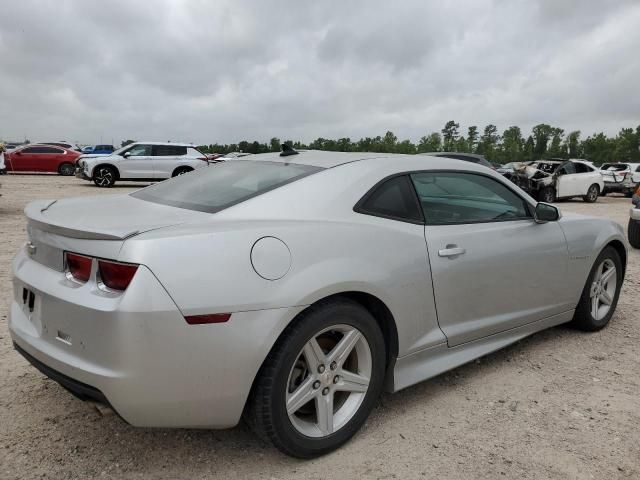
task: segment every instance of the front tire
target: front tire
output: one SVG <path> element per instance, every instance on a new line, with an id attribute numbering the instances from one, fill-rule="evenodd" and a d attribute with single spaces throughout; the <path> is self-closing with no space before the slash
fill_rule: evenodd
<path id="1" fill-rule="evenodd" d="M 599 192 L 599 188 L 598 185 L 594 184 L 589 187 L 589 188 L 586 195 L 583 197 L 583 201 L 587 203 L 593 203 L 597 201 L 598 196 Z"/>
<path id="2" fill-rule="evenodd" d="M 597 258 L 590 272 L 572 321 L 573 325 L 577 328 L 586 331 L 596 331 L 605 327 L 609 322 L 616 308 L 623 280 L 623 265 L 618 253 L 612 246 L 607 246 Z"/>
<path id="3" fill-rule="evenodd" d="M 312 458 L 335 450 L 350 439 L 363 425 L 382 390 L 385 368 L 385 343 L 376 321 L 365 308 L 347 299 L 337 299 L 320 303 L 309 308 L 285 330 L 263 364 L 253 388 L 248 410 L 248 419 L 258 435 L 267 440 L 284 453 L 299 458 Z"/>
<path id="4" fill-rule="evenodd" d="M 556 193 L 554 188 L 552 187 L 544 187 L 543 189 L 539 191 L 538 198 L 539 201 L 547 203 L 554 203 L 556 200 Z"/>
<path id="5" fill-rule="evenodd" d="M 632 219 L 629 219 L 628 228 L 628 240 L 630 245 L 636 249 L 640 249 L 640 221 Z"/>
<path id="6" fill-rule="evenodd" d="M 100 166 L 95 169 L 93 173 L 93 181 L 96 186 L 103 188 L 110 188 L 115 184 L 116 180 L 117 174 L 116 170 L 112 167 L 108 166 Z"/>

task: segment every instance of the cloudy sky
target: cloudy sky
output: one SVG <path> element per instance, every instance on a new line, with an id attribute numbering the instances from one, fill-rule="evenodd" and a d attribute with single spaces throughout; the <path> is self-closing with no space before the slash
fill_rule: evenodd
<path id="1" fill-rule="evenodd" d="M 570 130 L 617 132 L 622 127 L 640 125 L 640 2 L 636 0 L 576 0 L 336 1 L 252 1 L 224 0 L 162 1 L 16 0 L 3 3 L 0 24 L 0 138 L 41 140 L 64 139 L 86 143 L 126 139 L 175 140 L 209 143 L 272 138 L 311 140 L 318 137 L 373 136 L 392 129 L 399 138 L 415 140 L 454 118 L 466 132 L 467 125 L 496 124 L 500 130 L 517 124 L 527 131 L 541 121 Z"/>

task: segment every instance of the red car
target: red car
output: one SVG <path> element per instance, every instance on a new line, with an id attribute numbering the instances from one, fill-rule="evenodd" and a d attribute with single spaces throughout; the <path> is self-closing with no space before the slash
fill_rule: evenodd
<path id="1" fill-rule="evenodd" d="M 56 172 L 62 175 L 74 175 L 75 171 L 75 160 L 82 154 L 79 152 L 52 145 L 26 145 L 5 153 L 5 163 L 8 172 Z"/>

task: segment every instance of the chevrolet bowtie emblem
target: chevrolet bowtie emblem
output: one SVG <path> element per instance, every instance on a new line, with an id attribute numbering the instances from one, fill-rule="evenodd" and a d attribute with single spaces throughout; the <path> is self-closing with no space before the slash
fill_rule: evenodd
<path id="1" fill-rule="evenodd" d="M 33 243 L 29 242 L 27 245 L 27 251 L 30 256 L 31 256 L 35 255 L 37 248 Z"/>

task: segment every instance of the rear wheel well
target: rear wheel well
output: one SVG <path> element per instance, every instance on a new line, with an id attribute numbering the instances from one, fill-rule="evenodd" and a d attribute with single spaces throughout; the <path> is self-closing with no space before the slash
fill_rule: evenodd
<path id="1" fill-rule="evenodd" d="M 92 177 L 94 172 L 98 169 L 104 167 L 108 167 L 115 171 L 117 181 L 120 177 L 119 171 L 117 167 L 111 164 L 106 163 L 108 164 L 99 164 L 95 166 L 92 170 Z"/>
<path id="2" fill-rule="evenodd" d="M 367 310 L 376 320 L 380 328 L 384 338 L 386 350 L 386 365 L 387 369 L 392 366 L 398 354 L 399 345 L 397 327 L 394 319 L 388 307 L 378 298 L 370 294 L 357 291 L 351 291 L 349 292 L 344 292 L 323 298 L 316 303 L 325 301 L 329 299 L 341 298 L 346 298 L 359 304 Z"/>
<path id="3" fill-rule="evenodd" d="M 171 176 L 173 177 L 177 176 L 181 172 L 189 172 L 194 170 L 193 168 L 187 165 L 183 165 L 174 169 Z"/>

